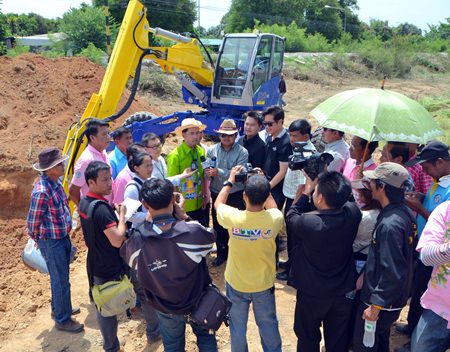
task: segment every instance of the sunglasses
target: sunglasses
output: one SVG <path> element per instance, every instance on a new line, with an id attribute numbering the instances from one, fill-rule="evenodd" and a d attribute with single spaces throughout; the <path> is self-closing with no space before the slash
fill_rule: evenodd
<path id="1" fill-rule="evenodd" d="M 272 127 L 275 123 L 276 122 L 263 122 L 263 125 L 266 126 Z"/>

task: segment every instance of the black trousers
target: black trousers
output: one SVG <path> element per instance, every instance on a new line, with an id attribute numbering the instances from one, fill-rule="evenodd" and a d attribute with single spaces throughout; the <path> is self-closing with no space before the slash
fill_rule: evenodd
<path id="1" fill-rule="evenodd" d="M 432 273 L 433 267 L 425 266 L 420 259 L 416 259 L 415 266 L 414 274 L 411 291 L 411 297 L 409 310 L 407 318 L 409 334 L 411 335 L 418 322 L 423 311 L 423 309 L 420 303 L 420 299 L 426 290 Z"/>
<path id="2" fill-rule="evenodd" d="M 202 225 L 206 227 L 210 226 L 209 225 L 209 220 L 210 219 L 206 220 L 205 211 L 205 209 L 200 208 L 200 209 L 193 211 L 187 212 L 187 215 L 191 217 L 192 219 L 197 221 Z"/>
<path id="3" fill-rule="evenodd" d="M 217 238 L 216 236 L 217 256 L 226 259 L 228 256 L 228 245 L 229 237 L 228 230 L 224 228 L 218 223 L 217 219 L 217 215 L 216 211 L 214 207 L 212 207 L 212 215 L 213 227 L 216 232 Z M 241 210 L 245 210 L 245 205 L 243 199 L 243 191 L 239 191 L 234 193 L 229 194 L 226 204 L 232 207 L 237 208 Z M 218 194 L 211 192 L 212 204 L 214 204 L 217 198 Z"/>
<path id="4" fill-rule="evenodd" d="M 287 260 L 285 265 L 286 269 L 285 270 L 289 272 L 291 267 L 293 254 L 294 245 L 295 235 L 288 230 L 288 227 L 286 227 L 287 241 L 287 248 L 288 260 Z M 285 219 L 288 211 L 292 205 L 294 199 L 288 198 L 286 198 L 284 212 Z"/>
<path id="5" fill-rule="evenodd" d="M 320 347 L 321 335 L 320 328 L 323 322 L 323 330 L 326 350 L 330 352 L 348 352 L 349 346 L 349 323 L 353 307 L 354 301 L 343 296 L 320 298 L 307 295 L 297 292 L 297 301 L 295 309 L 294 330 L 298 340 L 297 347 L 297 351 L 302 352 L 319 352 Z"/>
<path id="6" fill-rule="evenodd" d="M 368 306 L 359 300 L 356 312 L 356 317 L 353 338 L 353 352 L 390 352 L 389 344 L 390 332 L 392 324 L 397 320 L 400 314 L 401 310 L 391 311 L 380 311 L 378 319 L 376 323 L 375 340 L 374 346 L 370 348 L 364 346 L 363 343 L 364 330 L 365 320 L 362 318 L 363 312 Z"/>

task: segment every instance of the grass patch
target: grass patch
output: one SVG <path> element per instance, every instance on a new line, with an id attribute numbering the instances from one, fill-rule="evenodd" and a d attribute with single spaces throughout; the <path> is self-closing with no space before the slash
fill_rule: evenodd
<path id="1" fill-rule="evenodd" d="M 427 97 L 420 100 L 420 102 L 433 116 L 445 133 L 438 139 L 447 144 L 450 144 L 450 91 L 440 96 Z"/>

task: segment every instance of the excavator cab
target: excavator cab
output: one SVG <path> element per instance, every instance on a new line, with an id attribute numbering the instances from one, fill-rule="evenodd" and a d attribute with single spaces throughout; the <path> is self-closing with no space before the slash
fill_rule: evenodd
<path id="1" fill-rule="evenodd" d="M 284 41 L 282 37 L 272 34 L 229 34 L 225 36 L 217 59 L 210 103 L 212 108 L 225 108 L 229 106 L 235 109 L 246 111 L 251 109 L 262 110 L 269 106 L 277 104 L 279 95 L 278 86 L 283 65 Z"/>

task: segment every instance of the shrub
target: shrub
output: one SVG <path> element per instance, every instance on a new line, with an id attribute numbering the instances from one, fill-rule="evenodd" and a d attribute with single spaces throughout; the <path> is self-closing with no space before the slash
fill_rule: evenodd
<path id="1" fill-rule="evenodd" d="M 106 66 L 107 61 L 107 57 L 105 52 L 100 49 L 97 48 L 93 43 L 89 43 L 87 47 L 81 50 L 81 51 L 77 56 L 85 57 L 86 58 L 91 61 L 100 65 Z"/>

